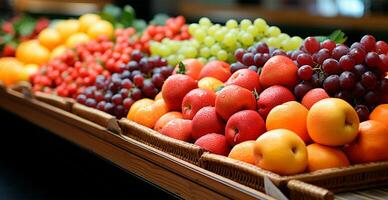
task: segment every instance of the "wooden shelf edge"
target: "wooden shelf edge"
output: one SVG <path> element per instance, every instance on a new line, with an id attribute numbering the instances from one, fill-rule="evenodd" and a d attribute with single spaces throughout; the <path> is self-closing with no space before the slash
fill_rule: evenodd
<path id="1" fill-rule="evenodd" d="M 118 166 L 124 170 L 143 178 L 177 195 L 186 199 L 274 199 L 265 194 L 215 174 L 206 170 L 139 142 L 132 139 L 125 139 L 109 131 L 101 126 L 79 117 L 73 114 L 39 101 L 32 99 L 25 99 L 22 94 L 8 90 L 0 91 L 0 107 L 1 107 L 37 125 L 49 130 L 51 132 L 94 153 Z"/>

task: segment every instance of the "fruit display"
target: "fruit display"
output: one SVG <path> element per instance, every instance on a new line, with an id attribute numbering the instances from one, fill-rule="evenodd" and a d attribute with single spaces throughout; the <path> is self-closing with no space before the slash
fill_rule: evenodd
<path id="1" fill-rule="evenodd" d="M 332 168 L 346 167 L 354 164 L 388 160 L 386 149 L 388 134 L 388 77 L 388 46 L 385 41 L 378 41 L 371 35 L 365 35 L 357 42 L 346 45 L 344 33 L 337 31 L 327 37 L 308 37 L 304 39 L 297 36 L 291 37 L 275 26 L 270 26 L 261 18 L 251 21 L 245 18 L 239 22 L 233 19 L 227 21 L 225 25 L 215 24 L 205 17 L 201 18 L 198 23 L 187 25 L 184 16 L 165 18 L 156 23 L 154 19 L 147 25 L 143 20 L 135 19 L 134 8 L 127 6 L 122 9 L 115 7 L 107 7 L 99 14 L 86 14 L 77 19 L 62 20 L 43 30 L 36 39 L 23 42 L 16 48 L 16 58 L 0 58 L 0 80 L 9 86 L 20 80 L 30 80 L 33 92 L 39 91 L 73 99 L 79 103 L 113 115 L 118 119 L 125 118 L 156 131 L 165 136 L 196 145 L 209 152 L 233 158 L 282 175 L 290 175 Z"/>
<path id="2" fill-rule="evenodd" d="M 160 42 L 155 42 L 151 43 L 151 53 L 166 58 L 173 66 L 186 58 L 200 58 L 201 61 L 205 63 L 209 61 L 216 60 L 231 62 L 235 61 L 234 52 L 237 48 L 247 48 L 256 42 L 262 41 L 266 43 L 270 46 L 288 50 L 296 50 L 302 43 L 302 39 L 297 36 L 292 37 L 282 32 L 278 27 L 267 25 L 266 21 L 260 18 L 253 21 L 244 18 L 240 23 L 233 19 L 228 20 L 225 25 L 217 24 L 213 24 L 207 17 L 202 17 L 198 23 L 189 24 L 188 32 L 193 36 L 193 40 L 183 41 L 175 41 L 168 39 L 164 39 Z"/>

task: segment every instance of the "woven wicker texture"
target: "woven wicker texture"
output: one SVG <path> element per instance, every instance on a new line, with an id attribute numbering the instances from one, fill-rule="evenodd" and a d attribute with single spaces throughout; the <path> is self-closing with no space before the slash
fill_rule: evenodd
<path id="1" fill-rule="evenodd" d="M 123 135 L 134 139 L 140 141 L 149 145 L 172 155 L 199 166 L 199 161 L 203 151 L 199 146 L 171 138 L 167 136 L 161 134 L 153 130 L 138 124 L 125 118 L 118 121 Z"/>
<path id="2" fill-rule="evenodd" d="M 106 128 L 107 128 L 110 120 L 115 119 L 115 117 L 109 114 L 99 110 L 92 108 L 88 107 L 78 103 L 74 103 L 72 109 L 72 113 L 73 113 L 81 117 L 89 120 Z"/>
<path id="3" fill-rule="evenodd" d="M 38 99 L 38 100 L 46 103 L 59 108 L 70 112 L 72 111 L 72 107 L 74 103 L 74 100 L 70 100 L 67 98 L 60 97 L 55 95 L 43 93 L 41 92 L 38 92 L 34 93 L 34 98 Z"/>

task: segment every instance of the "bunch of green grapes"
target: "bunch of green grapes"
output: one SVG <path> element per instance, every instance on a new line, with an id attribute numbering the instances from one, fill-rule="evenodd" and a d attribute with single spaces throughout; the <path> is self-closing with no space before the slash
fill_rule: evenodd
<path id="1" fill-rule="evenodd" d="M 228 20 L 224 26 L 217 24 L 213 24 L 207 17 L 202 17 L 198 23 L 189 24 L 189 32 L 193 37 L 193 39 L 184 41 L 174 41 L 167 39 L 162 40 L 162 42 L 152 42 L 150 48 L 152 54 L 161 56 L 166 58 L 171 65 L 173 65 L 186 58 L 198 58 L 204 62 L 212 60 L 219 60 L 226 61 L 231 63 L 235 61 L 234 53 L 237 48 L 247 48 L 257 42 L 264 42 L 269 45 L 267 46 L 279 48 L 285 50 L 294 50 L 299 48 L 302 43 L 302 39 L 296 36 L 292 37 L 284 33 L 276 26 L 268 26 L 265 20 L 259 18 L 253 21 L 244 18 L 240 23 L 233 19 Z"/>

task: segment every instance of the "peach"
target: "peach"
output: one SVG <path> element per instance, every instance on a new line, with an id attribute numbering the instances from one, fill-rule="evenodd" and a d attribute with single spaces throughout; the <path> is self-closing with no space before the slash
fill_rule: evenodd
<path id="1" fill-rule="evenodd" d="M 218 116 L 214 107 L 207 106 L 202 108 L 197 112 L 192 121 L 193 121 L 193 129 L 192 136 L 195 140 L 203 136 L 204 135 L 211 133 L 216 133 L 223 134 L 225 125 L 221 118 Z"/>
<path id="2" fill-rule="evenodd" d="M 162 96 L 166 104 L 170 111 L 180 111 L 182 107 L 182 102 L 185 95 L 192 90 L 196 88 L 197 88 L 197 83 L 194 79 L 189 76 L 180 74 L 174 74 L 176 75 L 172 75 L 168 78 L 167 78 L 162 87 Z"/>
<path id="3" fill-rule="evenodd" d="M 348 146 L 345 147 L 345 152 L 352 163 L 361 163 L 388 160 L 388 153 L 387 149 L 388 145 L 388 131 L 387 127 L 380 122 L 372 120 L 368 120 L 360 123 L 359 132 L 358 138 L 352 143 Z"/>
<path id="4" fill-rule="evenodd" d="M 236 113 L 231 116 L 227 122 L 225 130 L 225 135 L 228 143 L 231 147 L 242 142 L 249 140 L 255 140 L 262 134 L 266 131 L 265 123 L 261 116 L 255 111 L 251 110 L 244 110 Z"/>
<path id="5" fill-rule="evenodd" d="M 181 113 L 180 112 L 172 111 L 173 112 L 169 112 L 160 117 L 155 124 L 154 129 L 154 130 L 159 131 L 169 122 L 174 119 L 182 119 L 183 117 Z"/>
<path id="6" fill-rule="evenodd" d="M 308 171 L 310 172 L 322 169 L 330 168 L 345 167 L 349 166 L 350 164 L 348 159 L 343 151 L 337 148 L 331 147 L 326 146 L 315 143 L 314 143 L 307 146 L 308 158 Z"/>
<path id="7" fill-rule="evenodd" d="M 345 101 L 341 99 L 335 98 L 327 98 L 322 100 L 321 100 L 314 104 L 309 111 L 307 118 L 307 129 L 310 136 L 313 141 L 320 144 L 331 146 L 339 146 L 347 144 L 351 142 L 357 137 L 359 125 L 359 119 L 357 113 L 351 105 Z"/>
<path id="8" fill-rule="evenodd" d="M 240 69 L 232 74 L 232 75 L 227 81 L 225 84 L 226 85 L 237 85 L 245 88 L 251 91 L 255 91 L 254 90 L 258 93 L 260 93 L 262 89 L 261 90 L 259 75 L 255 72 L 253 70 L 247 69 Z"/>
<path id="9" fill-rule="evenodd" d="M 179 119 L 174 119 L 169 122 L 162 128 L 160 132 L 165 135 L 179 140 L 188 142 L 192 140 L 191 133 L 192 135 L 192 122 L 191 120 Z"/>
<path id="10" fill-rule="evenodd" d="M 216 61 L 211 61 L 206 64 L 202 69 L 200 73 L 200 79 L 204 78 L 205 77 L 213 77 L 223 82 L 225 82 L 231 75 L 230 69 L 230 65 L 228 63 L 221 61 L 214 60 Z"/>
<path id="11" fill-rule="evenodd" d="M 209 90 L 201 89 L 198 88 L 191 91 L 183 98 L 182 105 L 182 113 L 184 118 L 187 119 L 192 119 L 198 111 L 202 108 L 206 106 L 214 106 L 215 104 L 215 100 L 216 96 L 215 92 Z"/>
<path id="12" fill-rule="evenodd" d="M 225 87 L 220 91 L 219 92 L 216 97 L 215 107 L 218 114 L 226 121 L 228 120 L 230 116 L 239 111 L 244 110 L 255 110 L 256 108 L 256 100 L 254 96 L 251 91 L 242 87 L 235 85 L 230 85 Z"/>
<path id="13" fill-rule="evenodd" d="M 255 140 L 250 140 L 238 144 L 233 147 L 228 156 L 230 158 L 231 158 L 244 162 L 254 165 L 255 165 L 255 159 L 254 152 Z"/>
<path id="14" fill-rule="evenodd" d="M 278 85 L 274 85 L 264 90 L 259 96 L 258 101 L 257 99 L 258 110 L 259 114 L 265 119 L 266 119 L 268 114 L 275 106 L 280 105 L 286 102 L 291 101 L 295 101 L 295 97 L 291 91 L 285 87 Z"/>
<path id="15" fill-rule="evenodd" d="M 307 151 L 306 146 L 299 136 L 293 132 L 285 129 L 276 129 L 267 132 L 261 135 L 256 141 L 254 149 L 254 153 L 256 160 L 256 165 L 264 169 L 277 173 L 281 175 L 291 175 L 303 172 L 307 166 Z"/>
<path id="16" fill-rule="evenodd" d="M 197 145 L 210 152 L 215 154 L 227 156 L 230 151 L 228 144 L 224 135 L 213 133 L 202 136 L 194 143 Z"/>

